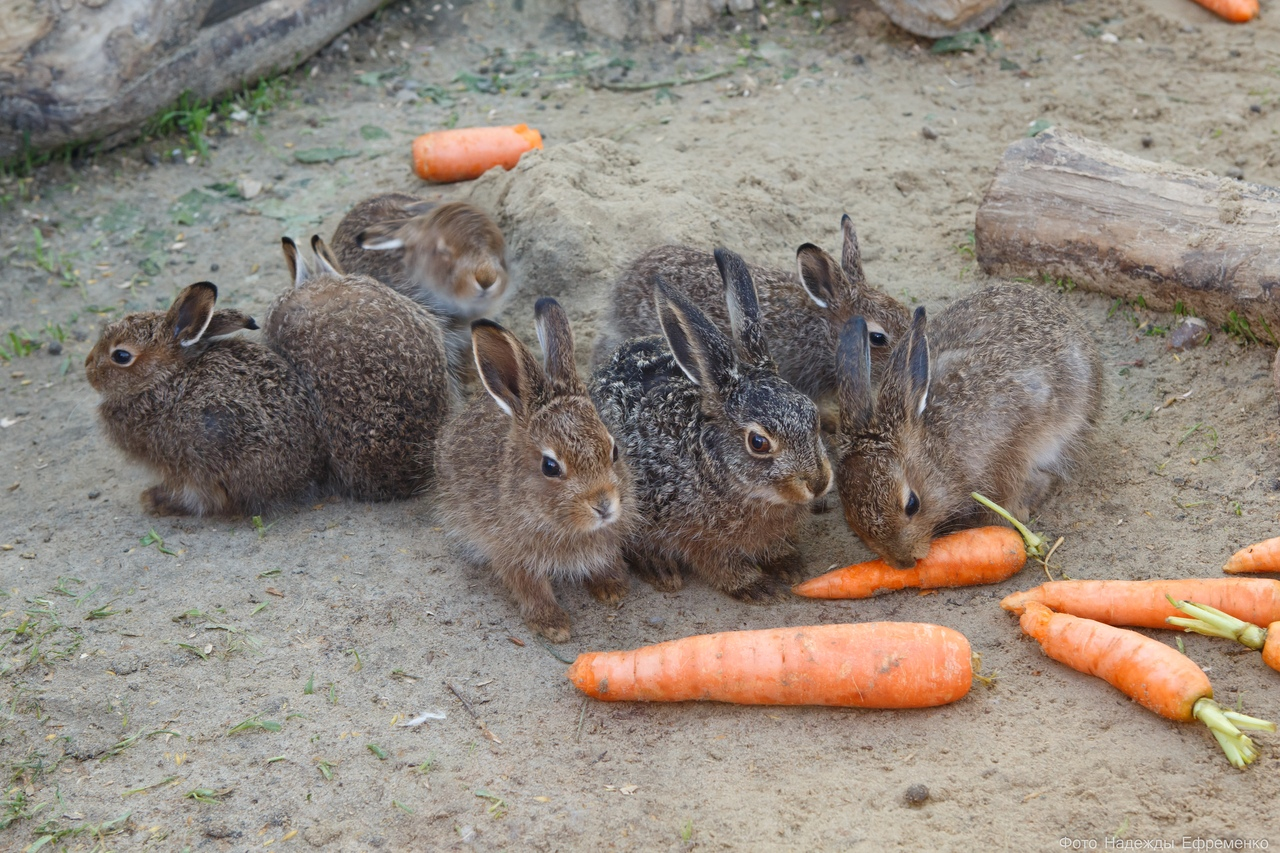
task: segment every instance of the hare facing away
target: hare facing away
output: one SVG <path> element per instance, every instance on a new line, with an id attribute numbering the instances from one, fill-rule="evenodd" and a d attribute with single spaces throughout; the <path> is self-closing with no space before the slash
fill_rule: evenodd
<path id="1" fill-rule="evenodd" d="M 729 340 L 688 297 L 659 277 L 653 289 L 656 312 L 664 336 L 635 339 L 621 346 L 593 377 L 591 392 L 604 421 L 618 439 L 635 478 L 641 521 L 628 545 L 628 561 L 634 570 L 662 590 L 680 589 L 686 568 L 720 591 L 744 601 L 765 601 L 787 595 L 785 583 L 799 579 L 798 527 L 812 501 L 829 490 L 831 470 L 821 438 L 816 404 L 780 377 L 771 357 L 749 269 L 738 255 L 719 248 L 714 255 L 722 276 L 721 299 L 727 302 L 733 340 Z"/>
<path id="2" fill-rule="evenodd" d="M 517 600 L 522 616 L 532 629 L 556 643 L 570 638 L 570 619 L 554 598 L 553 581 L 585 582 L 590 592 L 600 600 L 615 604 L 628 589 L 622 546 L 633 525 L 635 509 L 630 474 L 611 435 L 601 421 L 575 368 L 573 339 L 567 315 L 554 299 L 542 298 L 535 305 L 535 323 L 545 358 L 542 365 L 516 336 L 490 320 L 476 320 L 472 324 L 475 359 L 483 387 L 445 428 L 437 447 L 438 505 L 447 529 L 462 542 L 464 553 L 475 562 L 487 564 Z"/>
<path id="3" fill-rule="evenodd" d="M 1093 337 L 1060 300 L 1031 287 L 1000 285 L 980 290 L 958 301 L 926 324 L 925 308 L 917 308 L 907 337 L 896 346 L 878 392 L 872 382 L 868 333 L 860 317 L 850 321 L 842 334 L 839 352 L 841 375 L 839 395 L 841 426 L 837 480 L 847 523 L 873 551 L 896 568 L 910 568 L 927 553 L 933 537 L 996 519 L 969 497 L 979 491 L 1023 520 L 1078 460 L 1099 414 L 1102 396 L 1101 358 Z"/>
<path id="4" fill-rule="evenodd" d="M 433 443 L 448 414 L 456 392 L 447 369 L 443 334 L 435 317 L 418 304 L 368 276 L 344 274 L 318 235 L 311 240 L 317 267 L 311 270 L 290 238 L 283 238 L 283 249 L 294 284 L 276 300 L 263 326 L 267 343 L 293 366 L 316 401 L 321 417 L 321 429 L 330 453 L 330 484 L 337 492 L 356 499 L 381 500 L 412 496 L 430 481 Z"/>
<path id="5" fill-rule="evenodd" d="M 325 475 L 326 445 L 319 432 L 318 415 L 301 379 L 280 356 L 261 344 L 239 338 L 221 338 L 241 329 L 258 329 L 252 318 L 238 311 L 214 309 L 218 291 L 212 283 L 202 282 L 185 287 L 167 312 L 134 313 L 106 326 L 85 361 L 87 380 L 101 395 L 98 417 L 107 438 L 133 460 L 157 473 L 162 481 L 141 493 L 143 508 L 155 515 L 258 515 L 305 492 Z"/>
<path id="6" fill-rule="evenodd" d="M 836 352 L 840 331 L 846 321 L 856 315 L 865 317 L 871 336 L 874 375 L 879 376 L 890 350 L 907 329 L 910 314 L 897 300 L 867 283 L 862 266 L 858 239 L 849 215 L 842 216 L 843 248 L 840 264 L 818 246 L 807 243 L 798 248 L 796 273 L 750 265 L 746 267 L 758 293 L 762 328 L 781 378 L 815 400 L 834 395 L 837 387 Z M 685 246 L 665 246 L 652 249 L 636 259 L 614 284 L 605 325 L 593 351 L 595 365 L 601 365 L 622 342 L 630 338 L 661 334 L 660 321 L 654 309 L 654 279 L 660 277 L 682 292 L 723 332 L 731 327 L 723 285 L 713 254 Z"/>
<path id="7" fill-rule="evenodd" d="M 435 204 L 404 193 L 387 193 L 359 202 L 340 222 L 333 235 L 332 248 L 341 268 L 349 273 L 369 275 L 427 307 L 440 318 L 446 330 L 451 367 L 469 371 L 471 359 L 470 320 L 496 316 L 510 294 L 503 235 L 491 218 L 474 206 L 458 202 Z"/>

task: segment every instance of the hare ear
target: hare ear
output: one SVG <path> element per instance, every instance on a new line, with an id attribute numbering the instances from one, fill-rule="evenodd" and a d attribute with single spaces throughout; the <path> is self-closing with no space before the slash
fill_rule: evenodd
<path id="1" fill-rule="evenodd" d="M 847 213 L 842 216 L 841 223 L 843 235 L 843 243 L 841 261 L 841 266 L 845 274 L 853 285 L 858 288 L 865 286 L 866 282 L 864 271 L 862 266 L 860 248 L 856 232 L 851 217 Z"/>
<path id="2" fill-rule="evenodd" d="M 290 237 L 282 237 L 282 248 L 295 288 L 301 287 L 308 280 L 312 278 L 312 274 L 301 255 L 295 242 Z"/>
<path id="3" fill-rule="evenodd" d="M 908 418 L 918 417 L 924 413 L 927 404 L 931 373 L 931 363 L 928 340 L 925 332 L 926 326 L 926 314 L 924 306 L 919 306 L 915 311 L 909 333 L 908 346 L 908 392 L 906 401 Z"/>
<path id="4" fill-rule="evenodd" d="M 402 249 L 404 245 L 401 227 L 408 220 L 390 220 L 372 224 L 355 236 L 356 245 L 365 250 L 376 251 L 384 251 Z"/>
<path id="5" fill-rule="evenodd" d="M 724 336 L 688 298 L 659 275 L 654 275 L 654 296 L 657 315 L 668 345 L 679 367 L 692 383 L 716 396 L 734 372 L 735 362 L 731 344 Z"/>
<path id="6" fill-rule="evenodd" d="M 211 338 L 231 334 L 242 329 L 255 330 L 260 329 L 253 317 L 238 310 L 220 310 L 215 312 L 205 332 L 205 336 Z"/>
<path id="7" fill-rule="evenodd" d="M 320 274 L 327 274 L 340 277 L 344 275 L 340 264 L 330 249 L 319 235 L 312 235 L 311 246 L 318 262 Z"/>
<path id="8" fill-rule="evenodd" d="M 850 319 L 845 323 L 840 333 L 837 352 L 838 397 L 841 428 L 847 435 L 867 429 L 874 413 L 871 378 L 870 342 L 867 324 L 863 317 L 857 316 Z"/>
<path id="9" fill-rule="evenodd" d="M 744 260 L 738 254 L 719 247 L 714 253 L 724 284 L 729 317 L 734 340 L 740 353 L 748 363 L 763 367 L 772 363 L 761 324 L 757 292 Z"/>
<path id="10" fill-rule="evenodd" d="M 843 277 L 843 273 L 837 268 L 835 260 L 826 252 L 814 244 L 806 243 L 797 248 L 797 259 L 798 277 L 803 288 L 813 302 L 820 308 L 827 309 L 835 305 L 838 299 Z"/>
<path id="11" fill-rule="evenodd" d="M 188 286 L 178 296 L 167 313 L 166 321 L 182 347 L 189 347 L 197 343 L 205 333 L 212 319 L 218 290 L 215 285 L 209 282 L 200 282 Z"/>
<path id="12" fill-rule="evenodd" d="M 410 204 L 404 205 L 402 209 L 411 217 L 417 217 L 428 213 L 438 206 L 436 202 L 426 201 L 418 201 Z"/>
<path id="13" fill-rule="evenodd" d="M 536 302 L 534 310 L 537 336 L 543 352 L 543 366 L 549 378 L 562 384 L 573 385 L 579 381 L 575 361 L 575 350 L 572 332 L 568 317 L 562 306 L 553 298 L 543 297 Z"/>
<path id="14" fill-rule="evenodd" d="M 471 323 L 474 357 L 482 384 L 503 412 L 518 419 L 528 412 L 535 400 L 542 393 L 545 379 L 541 369 L 527 349 L 513 334 L 492 320 L 478 319 Z"/>

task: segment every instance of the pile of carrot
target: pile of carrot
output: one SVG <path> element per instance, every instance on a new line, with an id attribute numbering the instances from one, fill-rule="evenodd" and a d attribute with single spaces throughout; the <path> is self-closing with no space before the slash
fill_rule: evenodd
<path id="1" fill-rule="evenodd" d="M 888 709 L 924 708 L 950 703 L 967 695 L 972 683 L 971 648 L 963 634 L 942 626 L 914 623 L 876 622 L 728 632 L 689 637 L 633 650 L 581 654 L 567 672 L 572 683 L 589 696 L 608 701 L 676 701 L 705 700 L 758 705 L 820 705 Z"/>
<path id="2" fill-rule="evenodd" d="M 1171 720 L 1183 722 L 1199 720 L 1208 727 L 1233 765 L 1242 768 L 1257 757 L 1256 747 L 1241 730 L 1276 730 L 1273 723 L 1224 709 L 1213 700 L 1212 686 L 1200 667 L 1175 649 L 1130 630 L 1115 627 L 1093 620 L 1056 612 L 1036 601 L 1027 601 L 1019 621 L 1023 631 L 1037 640 L 1048 656 L 1080 672 L 1100 677 L 1146 708 Z"/>

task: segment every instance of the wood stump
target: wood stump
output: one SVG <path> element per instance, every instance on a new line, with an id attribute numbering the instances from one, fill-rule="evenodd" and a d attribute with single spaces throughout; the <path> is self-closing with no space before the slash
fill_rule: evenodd
<path id="1" fill-rule="evenodd" d="M 975 237 L 977 261 L 988 274 L 1011 277 L 1044 275 L 1073 281 L 1079 287 L 1130 300 L 1142 297 L 1151 309 L 1170 311 L 1178 302 L 1215 324 L 1227 323 L 1232 312 L 1248 321 L 1255 336 L 1267 343 L 1280 339 L 1280 190 L 1181 166 L 1149 162 L 1062 130 L 1050 130 L 1008 146 L 976 214 Z"/>

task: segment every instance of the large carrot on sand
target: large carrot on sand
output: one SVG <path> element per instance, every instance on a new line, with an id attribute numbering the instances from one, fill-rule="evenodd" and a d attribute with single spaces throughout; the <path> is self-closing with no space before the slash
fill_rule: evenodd
<path id="1" fill-rule="evenodd" d="M 1242 23 L 1252 20 L 1257 14 L 1259 10 L 1259 0 L 1194 0 L 1198 4 L 1231 22 Z"/>
<path id="2" fill-rule="evenodd" d="M 935 539 L 931 544 L 929 552 L 910 569 L 898 569 L 879 559 L 839 568 L 795 585 L 792 591 L 798 596 L 829 599 L 851 599 L 871 597 L 879 593 L 907 588 L 931 588 L 965 586 L 1000 582 L 1017 573 L 1025 564 L 1028 555 L 1045 556 L 1044 541 L 990 501 L 975 493 L 973 497 L 1007 518 L 1016 529 L 994 526 L 969 529 Z"/>
<path id="3" fill-rule="evenodd" d="M 971 648 L 965 636 L 943 626 L 913 623 L 880 622 L 795 627 L 699 635 L 627 651 L 584 653 L 568 669 L 568 676 L 579 689 L 597 699 L 616 701 L 673 701 L 704 700 L 763 705 L 823 705 L 895 709 L 929 707 L 950 703 L 966 695 L 972 684 Z"/>
<path id="4" fill-rule="evenodd" d="M 1280 572 L 1280 536 L 1247 546 L 1236 552 L 1223 567 L 1223 572 L 1231 574 Z"/>
<path id="5" fill-rule="evenodd" d="M 1057 611 L 1114 625 L 1154 628 L 1165 628 L 1167 617 L 1180 615 L 1168 598 L 1197 601 L 1222 610 L 1244 620 L 1264 625 L 1280 619 L 1280 581 L 1256 578 L 1194 578 L 1138 581 L 1108 580 L 1081 580 L 1049 582 L 1029 590 L 1008 595 L 1001 603 L 1002 608 L 1020 615 L 1028 602 L 1035 601 Z"/>
<path id="6" fill-rule="evenodd" d="M 1263 661 L 1273 669 L 1280 671 L 1280 621 L 1273 622 L 1266 628 L 1234 617 L 1220 610 L 1200 603 L 1185 601 L 1175 601 L 1174 606 L 1189 617 L 1169 617 L 1166 621 L 1170 624 L 1188 631 L 1209 636 L 1235 640 L 1248 647 L 1262 652 Z"/>
<path id="7" fill-rule="evenodd" d="M 508 170 L 514 167 L 522 155 L 531 148 L 543 148 L 542 135 L 536 130 L 523 124 L 509 127 L 472 127 L 435 131 L 420 135 L 414 141 L 412 148 L 414 171 L 425 180 L 448 182 L 475 179 L 496 165 Z"/>
<path id="8" fill-rule="evenodd" d="M 1186 722 L 1198 719 L 1209 728 L 1234 766 L 1243 767 L 1258 756 L 1253 743 L 1240 729 L 1275 731 L 1273 723 L 1226 710 L 1212 700 L 1213 690 L 1207 676 L 1193 661 L 1169 646 L 1135 632 L 1067 614 L 1055 613 L 1040 603 L 1032 601 L 1026 604 L 1020 623 L 1023 631 L 1038 641 L 1046 655 L 1080 672 L 1100 677 L 1143 706 L 1171 720 Z"/>

